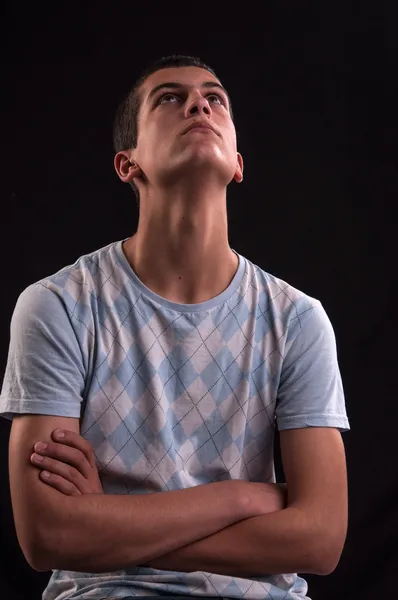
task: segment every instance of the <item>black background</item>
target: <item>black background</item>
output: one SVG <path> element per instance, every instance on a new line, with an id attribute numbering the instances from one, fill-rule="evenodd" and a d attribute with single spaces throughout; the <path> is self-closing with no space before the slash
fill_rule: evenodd
<path id="1" fill-rule="evenodd" d="M 3 8 L 1 99 L 1 261 L 0 378 L 4 372 L 8 349 L 10 320 L 18 295 L 26 286 L 74 262 L 80 256 L 136 232 L 138 209 L 129 187 L 121 184 L 113 169 L 111 122 L 118 102 L 148 62 L 173 52 L 198 56 L 213 67 L 232 97 L 239 147 L 246 163 L 243 185 L 230 185 L 228 199 L 230 246 L 267 271 L 321 300 L 335 328 L 351 430 L 343 435 L 346 448 L 349 483 L 349 531 L 343 555 L 336 571 L 327 577 L 307 576 L 311 600 L 370 600 L 396 597 L 398 505 L 396 401 L 397 397 L 397 220 L 395 208 L 398 188 L 397 163 L 397 3 L 380 1 L 338 7 L 333 2 L 323 7 L 300 3 L 264 3 L 245 18 L 244 6 L 226 5 L 223 10 L 235 31 L 208 31 L 215 24 L 214 5 L 187 5 L 162 12 L 154 5 L 139 8 L 133 3 L 119 3 L 105 11 L 94 5 L 51 4 L 46 8 L 11 2 Z M 1 535 L 0 598 L 39 600 L 49 575 L 30 570 L 16 542 L 8 492 L 7 451 L 9 423 L 0 418 Z"/>

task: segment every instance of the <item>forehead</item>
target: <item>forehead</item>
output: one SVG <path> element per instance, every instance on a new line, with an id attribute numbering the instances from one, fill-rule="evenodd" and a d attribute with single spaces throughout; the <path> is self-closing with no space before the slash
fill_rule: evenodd
<path id="1" fill-rule="evenodd" d="M 159 70 L 149 76 L 144 82 L 141 87 L 141 98 L 145 99 L 153 88 L 160 84 L 172 81 L 191 86 L 201 86 L 203 82 L 210 81 L 221 83 L 214 75 L 205 69 L 197 67 L 187 66 L 189 67 L 173 67 Z"/>

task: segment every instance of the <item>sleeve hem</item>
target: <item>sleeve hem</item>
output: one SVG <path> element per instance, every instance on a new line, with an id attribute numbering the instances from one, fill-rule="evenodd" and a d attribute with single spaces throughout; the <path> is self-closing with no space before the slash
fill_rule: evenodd
<path id="1" fill-rule="evenodd" d="M 81 404 L 71 404 L 71 402 L 60 402 L 49 404 L 49 402 L 41 400 L 14 399 L 0 398 L 0 416 L 9 420 L 13 419 L 14 415 L 23 414 L 38 414 L 52 416 L 60 416 L 65 417 L 80 418 Z"/>
<path id="2" fill-rule="evenodd" d="M 334 415 L 326 414 L 312 415 L 301 415 L 276 418 L 278 429 L 280 431 L 290 429 L 312 427 L 330 427 L 337 428 L 342 432 L 351 430 L 348 418 L 343 415 Z"/>

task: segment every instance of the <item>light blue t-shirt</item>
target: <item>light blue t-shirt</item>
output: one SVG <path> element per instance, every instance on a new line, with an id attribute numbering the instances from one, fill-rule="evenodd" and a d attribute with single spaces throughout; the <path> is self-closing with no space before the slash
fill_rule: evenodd
<path id="1" fill-rule="evenodd" d="M 211 300 L 198 304 L 185 305 L 166 300 L 148 289 L 136 276 L 123 253 L 123 239 L 79 258 L 75 263 L 27 287 L 19 296 L 12 319 L 8 360 L 0 400 L 0 414 L 11 420 L 15 413 L 54 415 L 80 418 L 81 434 L 91 443 L 105 494 L 132 494 L 174 490 L 227 479 L 275 482 L 273 447 L 275 425 L 279 430 L 308 427 L 333 427 L 345 432 L 349 427 L 332 326 L 320 302 L 266 272 L 239 254 L 239 268 L 227 289 Z M 132 566 L 115 572 L 96 574 L 54 570 L 43 600 L 100 600 L 106 597 L 150 596 L 166 594 L 276 600 L 295 600 L 307 598 L 308 583 L 295 573 L 247 578 L 200 572 L 184 573 Z"/>

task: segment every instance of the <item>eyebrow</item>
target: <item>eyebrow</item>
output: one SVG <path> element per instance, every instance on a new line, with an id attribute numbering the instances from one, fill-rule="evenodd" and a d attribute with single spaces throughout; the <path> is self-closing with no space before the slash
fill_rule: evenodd
<path id="1" fill-rule="evenodd" d="M 170 89 L 182 89 L 185 85 L 177 82 L 164 82 L 154 87 L 151 91 L 148 96 L 148 101 L 160 90 L 165 88 Z M 227 98 L 230 105 L 230 99 L 227 90 L 220 83 L 212 81 L 206 81 L 201 84 L 201 88 L 217 88 L 223 91 Z"/>

